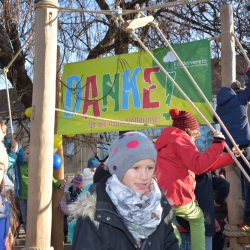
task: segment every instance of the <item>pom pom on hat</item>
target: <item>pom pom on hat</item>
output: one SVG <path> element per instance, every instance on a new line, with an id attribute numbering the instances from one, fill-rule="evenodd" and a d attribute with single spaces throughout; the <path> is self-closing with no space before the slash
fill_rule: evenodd
<path id="1" fill-rule="evenodd" d="M 130 168 L 137 162 L 141 160 L 147 159 L 151 159 L 156 162 L 156 156 L 157 152 L 152 141 L 148 137 L 142 133 L 138 132 L 128 132 L 123 134 L 112 143 L 110 151 L 108 160 L 107 160 L 106 164 L 111 174 L 115 174 L 119 180 L 122 180 L 126 171 Z"/>
<path id="2" fill-rule="evenodd" d="M 176 109 L 171 109 L 169 112 L 170 115 L 172 119 L 177 117 L 180 113 L 180 110 Z"/>
<path id="3" fill-rule="evenodd" d="M 199 124 L 195 117 L 190 113 L 186 111 L 182 110 L 174 109 L 170 109 L 169 113 L 173 121 L 173 122 L 172 126 L 176 127 L 184 131 L 187 129 L 193 130 L 197 130 L 199 128 Z"/>

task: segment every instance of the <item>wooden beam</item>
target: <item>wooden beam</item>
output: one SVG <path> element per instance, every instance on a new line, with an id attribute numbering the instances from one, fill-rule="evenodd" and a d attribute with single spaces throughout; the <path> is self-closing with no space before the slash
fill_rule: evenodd
<path id="1" fill-rule="evenodd" d="M 53 150 L 54 130 L 55 108 L 56 72 L 57 34 L 57 8 L 57 0 L 44 1 L 42 0 L 35 3 L 35 46 L 34 69 L 31 127 L 30 155 L 29 168 L 28 212 L 27 225 L 27 234 L 26 249 L 54 249 L 51 246 L 51 235 L 52 213 L 51 209 L 52 201 L 52 186 L 53 164 Z"/>
<path id="2" fill-rule="evenodd" d="M 222 29 L 221 34 L 221 52 L 222 86 L 230 87 L 232 82 L 236 80 L 236 63 L 235 46 L 235 42 L 234 37 L 230 34 L 232 34 L 234 30 L 232 5 L 228 4 L 223 4 L 221 7 L 221 25 Z M 241 184 L 240 173 L 239 168 L 233 165 L 226 168 L 226 178 L 230 183 L 230 192 L 227 200 L 228 212 L 228 216 L 229 224 L 235 225 L 241 220 L 243 215 L 243 211 L 241 205 Z M 237 242 L 237 238 L 230 237 L 230 249 L 241 249 L 240 245 Z"/>
<path id="3" fill-rule="evenodd" d="M 135 18 L 136 19 L 126 21 L 123 25 L 123 29 L 128 32 L 130 32 L 134 31 L 134 30 L 145 26 L 150 23 L 154 21 L 154 20 L 153 16 L 145 16 L 147 17 Z"/>

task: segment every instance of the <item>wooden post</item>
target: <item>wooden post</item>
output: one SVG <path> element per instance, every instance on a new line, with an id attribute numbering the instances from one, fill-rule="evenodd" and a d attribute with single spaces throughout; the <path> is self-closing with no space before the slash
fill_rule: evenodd
<path id="1" fill-rule="evenodd" d="M 52 7 L 57 7 L 57 0 L 52 0 L 48 1 L 44 0 L 35 0 L 35 46 L 34 69 L 34 77 L 32 105 L 31 130 L 29 173 L 28 208 L 27 233 L 26 249 L 43 249 L 41 250 L 54 249 L 51 246 L 51 234 L 52 214 L 51 210 L 52 198 L 53 153 L 54 124 L 55 114 L 54 108 L 55 106 L 55 94 L 57 39 L 57 9 Z"/>
<path id="2" fill-rule="evenodd" d="M 232 5 L 228 4 L 223 4 L 221 8 L 221 23 L 222 27 L 221 40 L 221 57 L 222 79 L 222 85 L 226 87 L 230 87 L 231 83 L 236 80 L 236 66 L 235 43 L 234 36 L 230 35 L 234 32 L 233 18 L 233 14 Z M 242 211 L 241 202 L 242 198 L 241 191 L 241 185 L 240 172 L 237 166 L 232 165 L 232 166 L 226 168 L 226 178 L 230 183 L 230 192 L 227 200 L 228 208 L 228 214 L 229 224 L 234 225 L 242 219 Z M 237 244 L 237 238 L 230 238 L 230 249 L 241 249 L 240 245 Z"/>
<path id="3" fill-rule="evenodd" d="M 233 13 L 232 6 L 229 4 L 224 4 L 221 8 L 221 26 L 222 30 L 221 37 L 221 58 L 222 80 L 222 85 L 228 87 L 230 87 L 231 83 L 236 80 L 236 60 L 235 47 L 235 43 L 234 36 L 233 38 L 232 34 L 234 31 L 233 17 Z"/>
<path id="4" fill-rule="evenodd" d="M 53 186 L 52 207 L 52 224 L 51 243 L 55 250 L 59 250 L 63 249 L 64 245 L 64 215 L 60 207 L 60 202 L 64 193 L 64 189 L 57 189 Z M 56 108 L 60 108 L 61 87 L 60 76 L 60 48 L 61 47 L 57 46 L 57 66 L 56 89 Z M 62 163 L 60 168 L 56 170 L 53 171 L 54 178 L 58 180 L 63 180 L 64 178 L 64 161 L 63 146 L 60 146 L 57 151 L 57 154 L 59 154 L 62 160 Z M 55 114 L 55 135 L 57 130 L 58 116 L 58 111 L 56 111 Z"/>

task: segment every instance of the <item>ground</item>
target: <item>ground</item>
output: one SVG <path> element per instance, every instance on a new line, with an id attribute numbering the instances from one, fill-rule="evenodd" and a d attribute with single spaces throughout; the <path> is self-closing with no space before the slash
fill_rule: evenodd
<path id="1" fill-rule="evenodd" d="M 25 246 L 25 242 L 26 236 L 24 231 L 22 227 L 19 231 L 19 234 L 15 242 L 15 246 L 14 250 L 21 250 L 21 249 L 23 250 Z M 65 250 L 71 250 L 71 245 L 69 244 L 65 244 L 64 249 Z"/>

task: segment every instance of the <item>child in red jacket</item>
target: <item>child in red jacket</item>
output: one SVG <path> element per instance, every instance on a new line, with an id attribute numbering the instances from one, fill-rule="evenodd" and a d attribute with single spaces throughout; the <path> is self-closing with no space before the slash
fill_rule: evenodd
<path id="1" fill-rule="evenodd" d="M 228 165 L 232 163 L 232 159 L 229 154 L 225 154 L 222 158 L 221 155 L 224 148 L 224 137 L 221 132 L 216 132 L 214 136 L 214 140 L 211 147 L 205 152 L 200 154 L 194 142 L 199 136 L 199 123 L 192 114 L 186 111 L 182 111 L 177 109 L 171 109 L 169 113 L 173 121 L 173 125 L 163 130 L 155 145 L 158 152 L 156 165 L 157 167 L 157 180 L 160 187 L 164 190 L 165 194 L 173 208 L 175 214 L 187 220 L 190 225 L 192 250 L 205 249 L 205 240 L 204 217 L 202 212 L 196 200 L 194 192 L 195 186 L 195 176 L 204 172 L 210 171 L 218 167 L 218 165 Z"/>

